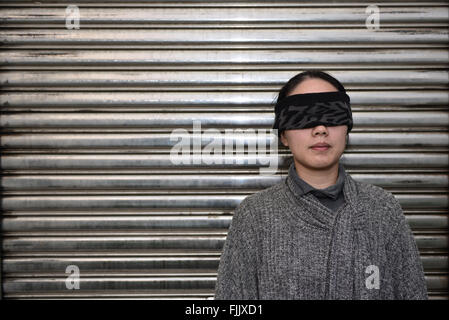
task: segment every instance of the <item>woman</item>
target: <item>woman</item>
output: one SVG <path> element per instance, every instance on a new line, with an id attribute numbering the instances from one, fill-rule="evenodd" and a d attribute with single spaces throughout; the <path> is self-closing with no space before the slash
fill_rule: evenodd
<path id="1" fill-rule="evenodd" d="M 427 290 L 422 266 L 416 244 L 399 203 L 391 193 L 377 186 L 354 180 L 339 162 L 346 145 L 348 133 L 352 128 L 352 115 L 349 98 L 340 82 L 325 72 L 314 70 L 298 74 L 288 81 L 280 91 L 275 109 L 275 119 L 274 128 L 278 130 L 281 142 L 291 150 L 294 160 L 289 169 L 287 178 L 280 183 L 245 198 L 235 211 L 220 261 L 215 295 L 215 299 L 427 299 Z"/>

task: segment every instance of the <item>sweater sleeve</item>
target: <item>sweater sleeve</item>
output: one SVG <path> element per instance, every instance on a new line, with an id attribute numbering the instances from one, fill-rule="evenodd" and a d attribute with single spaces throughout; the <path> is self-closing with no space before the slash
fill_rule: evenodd
<path id="1" fill-rule="evenodd" d="M 257 268 L 256 262 L 257 260 L 255 236 L 249 210 L 245 204 L 245 199 L 235 211 L 228 233 L 223 249 L 219 264 L 217 280 L 215 290 L 215 299 L 238 300 L 243 300 L 258 299 Z"/>
<path id="2" fill-rule="evenodd" d="M 397 209 L 399 212 L 399 220 L 391 239 L 389 249 L 389 258 L 393 282 L 392 283 L 395 299 L 400 300 L 419 300 L 428 299 L 426 282 L 421 261 L 419 252 L 411 230 L 398 201 L 395 199 Z"/>

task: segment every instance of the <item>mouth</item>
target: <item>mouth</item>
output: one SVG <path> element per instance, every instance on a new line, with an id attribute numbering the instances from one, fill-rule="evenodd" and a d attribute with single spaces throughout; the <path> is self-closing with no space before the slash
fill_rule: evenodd
<path id="1" fill-rule="evenodd" d="M 328 150 L 331 146 L 329 144 L 325 143 L 317 143 L 311 146 L 312 151 L 313 150 L 320 151 L 324 151 Z"/>

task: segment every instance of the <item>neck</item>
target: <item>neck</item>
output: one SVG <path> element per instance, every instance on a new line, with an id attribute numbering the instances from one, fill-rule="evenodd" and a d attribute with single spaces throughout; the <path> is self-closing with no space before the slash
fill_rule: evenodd
<path id="1" fill-rule="evenodd" d="M 335 184 L 337 181 L 338 175 L 339 163 L 338 162 L 327 168 L 317 169 L 302 165 L 298 163 L 296 159 L 294 159 L 296 172 L 297 172 L 298 176 L 306 182 L 313 187 L 317 189 L 323 189 Z"/>

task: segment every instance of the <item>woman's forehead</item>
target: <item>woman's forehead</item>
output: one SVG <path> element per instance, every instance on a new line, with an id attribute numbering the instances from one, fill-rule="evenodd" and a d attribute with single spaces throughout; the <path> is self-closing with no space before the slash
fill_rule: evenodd
<path id="1" fill-rule="evenodd" d="M 318 78 L 308 78 L 300 83 L 296 86 L 289 92 L 288 96 L 296 94 L 311 93 L 327 92 L 331 92 L 338 91 L 332 84 L 325 80 Z"/>

